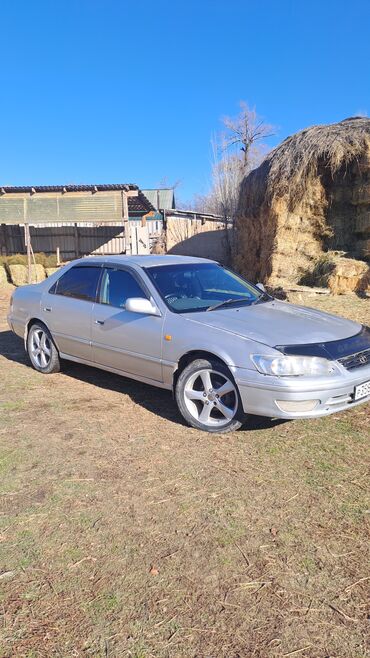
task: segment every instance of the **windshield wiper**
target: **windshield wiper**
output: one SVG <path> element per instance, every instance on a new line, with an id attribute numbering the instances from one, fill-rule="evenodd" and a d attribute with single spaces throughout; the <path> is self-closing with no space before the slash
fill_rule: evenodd
<path id="1" fill-rule="evenodd" d="M 250 304 L 251 303 L 249 299 L 242 298 L 238 299 L 233 298 L 229 298 L 229 299 L 219 302 L 216 304 L 211 306 L 206 309 L 208 311 L 212 311 L 225 305 L 228 305 L 233 303 L 237 303 L 246 302 Z"/>
<path id="2" fill-rule="evenodd" d="M 268 292 L 262 291 L 260 295 L 257 299 L 252 302 L 252 305 L 254 305 L 260 302 L 265 301 L 270 301 L 274 298 L 267 293 Z"/>

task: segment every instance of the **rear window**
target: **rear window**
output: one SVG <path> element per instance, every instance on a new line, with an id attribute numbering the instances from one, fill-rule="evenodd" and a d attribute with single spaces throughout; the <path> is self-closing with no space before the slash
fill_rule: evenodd
<path id="1" fill-rule="evenodd" d="M 100 267 L 75 266 L 71 268 L 63 275 L 57 281 L 49 292 L 59 295 L 87 301 L 95 301 L 96 297 L 97 287 L 101 271 Z"/>

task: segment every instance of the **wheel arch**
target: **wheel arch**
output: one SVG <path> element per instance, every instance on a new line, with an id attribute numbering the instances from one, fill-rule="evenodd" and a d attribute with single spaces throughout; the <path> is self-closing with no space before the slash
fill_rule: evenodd
<path id="1" fill-rule="evenodd" d="M 187 352 L 180 357 L 177 363 L 176 369 L 174 371 L 173 376 L 173 380 L 172 387 L 174 392 L 175 390 L 178 378 L 181 373 L 188 364 L 197 359 L 209 359 L 217 361 L 222 364 L 228 368 L 231 366 L 220 356 L 210 351 L 199 349 L 195 349 Z"/>
<path id="2" fill-rule="evenodd" d="M 27 349 L 27 343 L 28 335 L 30 330 L 33 325 L 39 323 L 45 326 L 48 330 L 50 333 L 50 330 L 47 325 L 44 321 L 37 317 L 32 317 L 26 322 L 25 326 L 24 335 L 24 341 L 25 349 Z"/>

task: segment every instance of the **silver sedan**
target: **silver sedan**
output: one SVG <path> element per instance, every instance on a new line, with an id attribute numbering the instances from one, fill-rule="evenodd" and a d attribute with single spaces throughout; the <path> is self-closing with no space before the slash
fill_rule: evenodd
<path id="1" fill-rule="evenodd" d="M 239 429 L 248 413 L 281 418 L 316 417 L 351 408 L 370 400 L 370 329 L 352 321 L 273 299 L 262 287 L 256 286 L 216 262 L 204 259 L 168 255 L 164 256 L 137 256 L 91 257 L 71 262 L 42 283 L 18 288 L 12 295 L 8 320 L 11 329 L 23 338 L 33 367 L 44 374 L 57 372 L 63 359 L 83 363 L 173 391 L 179 410 L 189 425 L 210 432 L 224 432 Z"/>

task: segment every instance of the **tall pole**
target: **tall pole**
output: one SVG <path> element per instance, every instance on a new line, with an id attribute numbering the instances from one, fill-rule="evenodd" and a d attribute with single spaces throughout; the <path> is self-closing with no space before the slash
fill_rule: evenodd
<path id="1" fill-rule="evenodd" d="M 25 244 L 27 252 L 27 265 L 28 283 L 31 284 L 31 247 L 30 234 L 28 218 L 28 200 L 26 197 L 24 200 L 24 234 Z"/>
<path id="2" fill-rule="evenodd" d="M 27 251 L 27 260 L 28 280 L 28 284 L 32 283 L 31 282 L 31 247 L 30 234 L 29 225 L 27 222 L 24 227 L 25 239 L 25 243 Z"/>
<path id="3" fill-rule="evenodd" d="M 122 203 L 122 210 L 124 230 L 125 240 L 125 247 L 126 255 L 131 255 L 131 239 L 129 219 L 128 206 L 128 198 L 125 192 L 122 189 L 121 193 Z"/>

